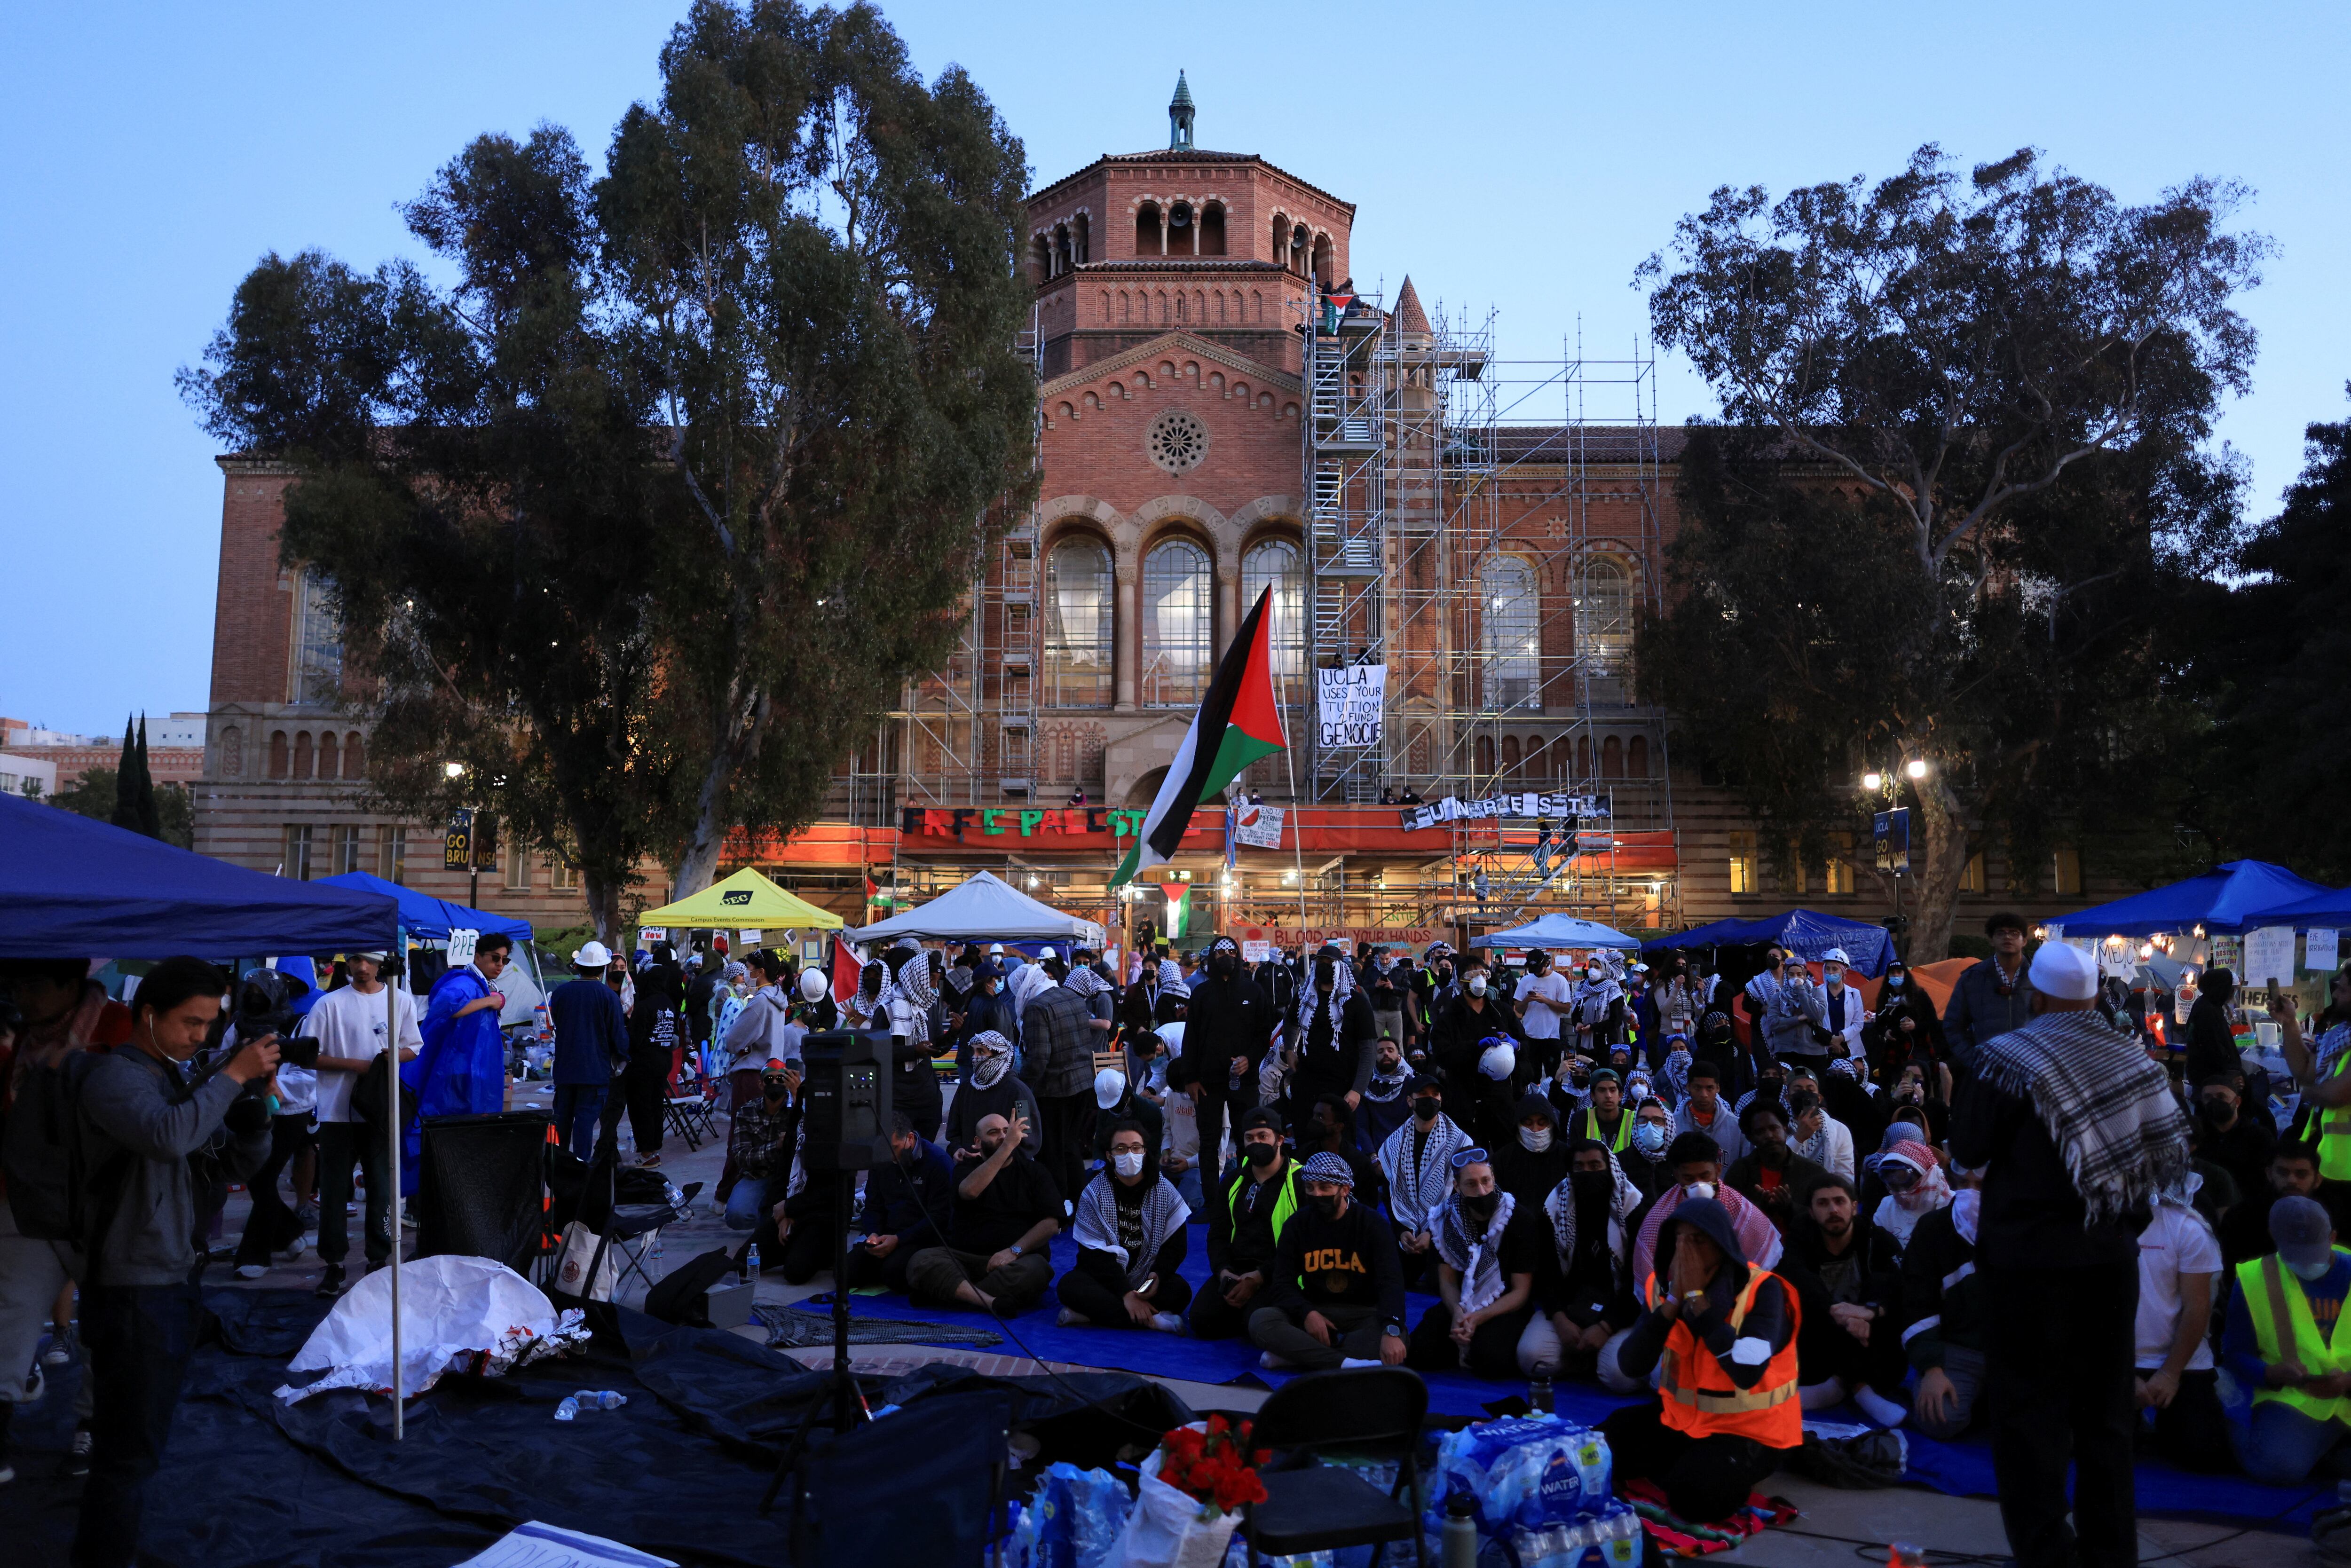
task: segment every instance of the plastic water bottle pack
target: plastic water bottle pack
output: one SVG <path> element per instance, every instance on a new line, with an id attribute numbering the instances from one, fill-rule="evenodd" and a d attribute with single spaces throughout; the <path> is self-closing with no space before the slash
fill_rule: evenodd
<path id="1" fill-rule="evenodd" d="M 1458 1494 L 1471 1499 L 1479 1542 L 1479 1562 L 1512 1564 L 1512 1568 L 1626 1568 L 1639 1561 L 1642 1546 L 1637 1514 L 1612 1499 L 1610 1450 L 1603 1435 L 1554 1414 L 1483 1422 L 1447 1436 L 1439 1444 L 1431 1508 L 1424 1525 L 1433 1542 L 1442 1533 L 1447 1498 Z"/>

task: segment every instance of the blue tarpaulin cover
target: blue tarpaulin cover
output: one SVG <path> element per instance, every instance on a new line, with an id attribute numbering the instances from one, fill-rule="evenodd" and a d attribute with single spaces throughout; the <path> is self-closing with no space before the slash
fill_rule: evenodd
<path id="1" fill-rule="evenodd" d="M 355 872 L 319 880 L 315 885 L 345 887 L 380 894 L 398 900 L 402 925 L 410 937 L 428 941 L 444 941 L 453 928 L 470 928 L 483 934 L 501 933 L 518 942 L 532 940 L 533 929 L 528 922 L 465 906 L 408 888 L 368 873 Z"/>
<path id="2" fill-rule="evenodd" d="M 2351 888 L 2334 890 L 2295 902 L 2261 910 L 2242 917 L 2247 928 L 2287 925 L 2303 931 L 2314 926 L 2337 928 L 2351 926 Z"/>
<path id="3" fill-rule="evenodd" d="M 1891 941 L 1884 926 L 1799 908 L 1750 921 L 1725 920 L 1679 934 L 1653 946 L 1674 947 L 1711 945 L 1744 946 L 1775 942 L 1805 959 L 1816 962 L 1832 948 L 1844 950 L 1850 967 L 1866 977 L 1882 976 L 1892 956 Z"/>
<path id="4" fill-rule="evenodd" d="M 2312 899 L 2331 891 L 2279 865 L 2252 859 L 2221 863 L 2211 873 L 2058 917 L 2050 924 L 2062 925 L 2067 937 L 2131 936 L 2188 931 L 2200 924 L 2209 932 L 2233 933 L 2252 925 L 2287 923 L 2280 920 L 2247 918 L 2289 904 Z"/>
<path id="5" fill-rule="evenodd" d="M 399 905 L 373 892 L 290 880 L 233 865 L 57 808 L 12 796 L 0 796 L 0 956 L 157 958 L 189 952 L 209 955 L 335 951 L 355 946 L 389 947 L 393 938 Z"/>

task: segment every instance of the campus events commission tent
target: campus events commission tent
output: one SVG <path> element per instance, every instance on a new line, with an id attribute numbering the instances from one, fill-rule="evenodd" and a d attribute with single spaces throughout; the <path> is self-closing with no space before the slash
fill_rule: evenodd
<path id="1" fill-rule="evenodd" d="M 762 931 L 810 928 L 839 929 L 846 923 L 839 916 L 802 900 L 754 868 L 747 867 L 686 898 L 641 914 L 638 925 L 669 927 L 716 929 L 750 928 Z"/>
<path id="2" fill-rule="evenodd" d="M 534 932 L 528 922 L 461 905 L 390 882 L 369 873 L 350 873 L 320 880 L 312 885 L 349 888 L 393 897 L 399 905 L 402 925 L 410 937 L 429 942 L 445 941 L 453 929 L 471 929 L 484 935 L 500 934 L 518 942 L 529 942 Z"/>
<path id="3" fill-rule="evenodd" d="M 188 952 L 211 955 L 334 951 L 354 946 L 390 947 L 399 915 L 396 901 L 376 894 L 276 877 L 194 853 L 57 808 L 12 796 L 0 796 L 0 956 L 158 958 Z"/>
<path id="4" fill-rule="evenodd" d="M 1606 925 L 1554 912 L 1521 926 L 1485 935 L 1471 944 L 1473 947 L 1498 948 L 1591 949 L 1595 948 L 1638 950 L 1641 942 Z"/>
<path id="5" fill-rule="evenodd" d="M 1844 949 L 1851 967 L 1864 977 L 1882 976 L 1892 956 L 1891 939 L 1883 926 L 1799 908 L 1750 921 L 1724 920 L 1664 939 L 1654 946 L 1667 947 L 1699 946 L 1747 946 L 1775 942 L 1813 963 L 1833 948 Z"/>
<path id="6" fill-rule="evenodd" d="M 2071 938 L 2147 936 L 2188 931 L 2200 924 L 2209 932 L 2236 932 L 2252 925 L 2290 923 L 2267 917 L 2280 906 L 2312 900 L 2331 891 L 2271 862 L 2245 860 L 2223 863 L 2207 874 L 2064 915 L 2053 921 Z"/>
<path id="7" fill-rule="evenodd" d="M 862 943 L 888 942 L 905 936 L 935 940 L 1078 942 L 1100 946 L 1103 932 L 1098 924 L 1068 915 L 1025 894 L 993 874 L 983 870 L 957 887 L 915 907 L 877 924 L 845 933 L 851 940 Z"/>

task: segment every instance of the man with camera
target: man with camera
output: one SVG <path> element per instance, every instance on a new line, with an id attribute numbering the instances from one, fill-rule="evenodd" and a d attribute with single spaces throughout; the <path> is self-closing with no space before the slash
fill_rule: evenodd
<path id="1" fill-rule="evenodd" d="M 308 1031 L 319 1040 L 317 1108 L 319 1162 L 319 1215 L 317 1251 L 326 1266 L 317 1294 L 337 1296 L 344 1290 L 349 1246 L 346 1209 L 351 1197 L 354 1162 L 365 1175 L 364 1249 L 370 1270 L 388 1260 L 392 1244 L 392 1199 L 385 1128 L 362 1119 L 354 1107 L 355 1089 L 392 1040 L 383 976 L 385 952 L 350 954 L 346 960 L 350 985 L 322 996 L 308 1016 Z M 414 997 L 403 991 L 395 996 L 399 1061 L 414 1061 L 423 1047 Z M 388 1092 L 379 1103 L 390 1105 Z"/>
<path id="2" fill-rule="evenodd" d="M 78 1568 L 108 1568 L 134 1562 L 141 1521 L 143 1483 L 157 1469 L 202 1313 L 195 1277 L 204 1253 L 196 1235 L 201 1199 L 191 1157 L 212 1152 L 232 1176 L 249 1172 L 266 1159 L 270 1144 L 269 1093 L 279 1055 L 276 1037 L 264 1034 L 246 1040 L 214 1071 L 191 1082 L 183 1070 L 211 1033 L 229 988 L 227 977 L 201 959 L 181 956 L 162 961 L 143 978 L 132 1003 L 131 1040 L 115 1048 L 91 1068 L 78 1095 L 92 1238 L 83 1291 L 83 1329 L 94 1378 L 93 1453 L 71 1560 Z"/>

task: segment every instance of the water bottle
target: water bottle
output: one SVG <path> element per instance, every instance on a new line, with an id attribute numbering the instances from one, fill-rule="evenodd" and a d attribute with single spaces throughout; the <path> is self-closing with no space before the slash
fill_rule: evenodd
<path id="1" fill-rule="evenodd" d="M 747 1248 L 741 1278 L 746 1281 L 757 1281 L 760 1269 L 759 1250 L 757 1243 L 753 1242 Z"/>
<path id="2" fill-rule="evenodd" d="M 1927 1568 L 1928 1561 L 1926 1550 L 1908 1542 L 1896 1541 L 1889 1544 L 1888 1568 Z"/>
<path id="3" fill-rule="evenodd" d="M 656 1276 L 659 1271 L 658 1268 L 664 1257 L 664 1245 L 660 1230 L 656 1229 L 653 1233 L 650 1249 L 650 1261 L 655 1267 Z"/>
<path id="4" fill-rule="evenodd" d="M 576 1419 L 580 1406 L 576 1396 L 567 1396 L 557 1406 L 553 1418 L 559 1422 L 569 1422 Z"/>
<path id="5" fill-rule="evenodd" d="M 1532 1412 L 1540 1414 L 1551 1414 L 1554 1407 L 1552 1382 L 1547 1373 L 1537 1373 L 1529 1384 L 1528 1402 Z"/>
<path id="6" fill-rule="evenodd" d="M 1477 1568 L 1479 1546 L 1479 1535 L 1477 1521 L 1478 1503 L 1467 1491 L 1456 1491 L 1447 1499 L 1441 1533 L 1441 1568 Z"/>
<path id="7" fill-rule="evenodd" d="M 583 1389 L 577 1392 L 567 1403 L 572 1403 L 580 1409 L 610 1410 L 623 1406 L 627 1402 L 626 1396 L 615 1391 L 599 1391 Z"/>

